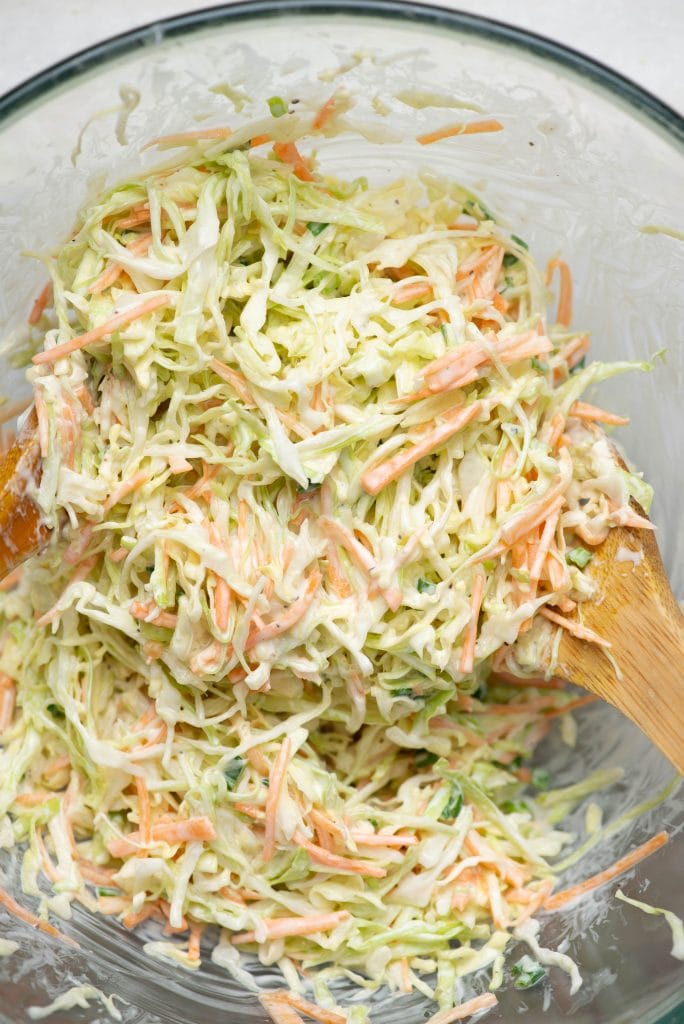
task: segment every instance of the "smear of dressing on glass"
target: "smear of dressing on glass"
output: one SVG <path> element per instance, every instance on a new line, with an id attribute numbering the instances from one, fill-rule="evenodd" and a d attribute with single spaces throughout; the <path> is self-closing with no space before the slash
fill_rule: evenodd
<path id="1" fill-rule="evenodd" d="M 139 91 L 129 86 L 123 85 L 119 87 L 120 104 L 98 111 L 87 120 L 79 132 L 76 143 L 71 154 L 71 164 L 75 166 L 82 149 L 83 140 L 85 133 L 92 123 L 111 114 L 117 114 L 114 131 L 117 142 L 123 146 L 127 144 L 126 130 L 128 119 L 139 103 L 141 97 Z"/>
<path id="2" fill-rule="evenodd" d="M 244 90 L 233 87 L 227 83 L 221 82 L 209 88 L 209 91 L 215 94 L 224 96 L 232 103 L 236 112 L 239 113 L 250 100 L 249 96 Z"/>
<path id="3" fill-rule="evenodd" d="M 104 1006 L 114 1021 L 123 1021 L 122 1014 L 114 1004 L 114 997 L 106 995 L 98 989 L 90 985 L 82 985 L 73 987 L 58 997 L 51 1003 L 45 1006 L 32 1006 L 28 1008 L 28 1016 L 33 1020 L 39 1020 L 44 1019 L 56 1012 L 64 1010 L 70 1010 L 76 1007 L 88 1009 L 91 1000 L 97 1000 Z"/>
<path id="4" fill-rule="evenodd" d="M 438 108 L 457 109 L 465 109 L 483 113 L 484 108 L 477 104 L 452 95 L 416 90 L 404 90 L 395 94 L 396 99 L 414 109 Z"/>
<path id="5" fill-rule="evenodd" d="M 662 234 L 684 242 L 684 232 L 666 225 L 648 224 L 640 228 L 641 233 L 648 234 Z"/>

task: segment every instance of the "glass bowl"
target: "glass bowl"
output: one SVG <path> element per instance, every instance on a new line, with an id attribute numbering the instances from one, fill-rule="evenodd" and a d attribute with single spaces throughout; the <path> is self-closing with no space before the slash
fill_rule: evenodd
<path id="1" fill-rule="evenodd" d="M 319 158 L 328 171 L 379 180 L 426 168 L 476 189 L 502 222 L 524 237 L 540 263 L 560 252 L 572 265 L 576 285 L 575 320 L 593 334 L 595 352 L 606 358 L 648 358 L 664 347 L 668 353 L 650 375 L 631 374 L 601 388 L 602 399 L 633 418 L 624 445 L 655 487 L 654 520 L 675 591 L 684 597 L 684 530 L 680 513 L 684 456 L 683 243 L 684 123 L 678 115 L 631 83 L 588 59 L 528 33 L 466 14 L 386 0 L 316 0 L 305 3 L 258 0 L 180 16 L 112 39 L 47 70 L 0 100 L 0 328 L 5 336 L 23 322 L 42 281 L 41 265 L 16 254 L 43 250 L 64 238 L 85 195 L 156 159 L 139 149 L 150 137 L 204 125 L 236 124 L 265 110 L 265 99 L 274 94 L 318 106 L 338 87 L 353 94 L 355 121 L 374 126 L 367 139 L 350 135 L 320 141 Z M 125 1024 L 243 1022 L 265 1019 L 257 1000 L 208 958 L 196 974 L 145 957 L 142 936 L 76 908 L 63 929 L 79 941 L 81 950 L 70 949 L 0 914 L 0 935 L 19 941 L 20 951 L 0 962 L 0 1020 L 7 1024 L 27 1019 L 26 1010 L 84 982 L 123 999 L 117 1004 Z M 525 994 L 506 986 L 486 1021 L 558 1021 L 648 1024 L 684 1021 L 684 970 L 669 954 L 672 939 L 665 922 L 614 901 L 614 883 L 562 914 L 541 917 L 543 945 L 560 946 L 578 961 L 585 985 L 570 999 L 564 974 Z M 593 705 L 578 716 L 579 740 L 573 751 L 552 736 L 538 756 L 551 765 L 559 786 L 599 767 L 624 766 L 624 779 L 599 795 L 606 822 L 657 796 L 672 778 L 672 770 L 634 727 L 607 706 Z M 625 823 L 570 872 L 571 881 L 592 874 L 663 827 L 672 841 L 621 881 L 628 894 L 683 913 L 684 809 L 673 793 Z M 452 139 L 422 150 L 414 136 L 461 118 L 457 105 L 501 119 L 504 132 Z M 418 1024 L 433 1012 L 419 995 L 396 997 L 381 991 L 374 999 L 373 1021 Z M 97 1002 L 88 1009 L 66 1008 L 49 1019 L 55 1024 L 111 1020 Z M 20 893 L 14 851 L 0 857 L 5 885 Z M 2 364 L 2 392 L 20 395 L 24 376 Z M 276 985 L 274 972 L 256 968 L 260 981 Z M 567 825 L 582 832 L 581 811 Z"/>

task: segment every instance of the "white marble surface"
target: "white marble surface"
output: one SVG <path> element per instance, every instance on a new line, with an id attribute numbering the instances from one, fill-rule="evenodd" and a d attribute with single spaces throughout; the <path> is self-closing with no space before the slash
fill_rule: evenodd
<path id="1" fill-rule="evenodd" d="M 684 37 L 684 0 L 652 0 L 647 4 L 632 0 L 516 0 L 458 0 L 451 2 L 442 5 L 488 16 L 536 31 L 599 59 L 630 77 L 679 110 L 684 112 L 684 76 L 681 72 L 681 44 Z M 209 6 L 207 0 L 56 0 L 0 0 L 0 93 L 5 91 L 45 67 L 85 47 L 110 36 L 156 19 Z"/>

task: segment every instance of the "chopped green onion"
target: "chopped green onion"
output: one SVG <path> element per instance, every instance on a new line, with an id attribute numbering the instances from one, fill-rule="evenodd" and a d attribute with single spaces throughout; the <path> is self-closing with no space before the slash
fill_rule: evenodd
<path id="1" fill-rule="evenodd" d="M 450 793 L 447 802 L 440 815 L 441 820 L 453 820 L 457 818 L 463 806 L 463 793 L 460 784 L 455 781 L 451 781 L 450 786 Z"/>
<path id="2" fill-rule="evenodd" d="M 416 767 L 420 768 L 429 767 L 438 761 L 438 755 L 433 753 L 432 751 L 424 750 L 419 752 L 416 754 L 415 761 Z"/>
<path id="3" fill-rule="evenodd" d="M 521 800 L 506 800 L 501 805 L 501 809 L 503 812 L 508 814 L 513 813 L 530 813 L 530 810 L 527 804 Z"/>
<path id="4" fill-rule="evenodd" d="M 539 789 L 548 789 L 550 782 L 550 774 L 548 770 L 541 768 L 536 768 L 532 770 L 531 778 L 532 784 Z"/>
<path id="5" fill-rule="evenodd" d="M 416 587 L 417 591 L 422 594 L 425 593 L 434 593 L 436 590 L 436 585 L 433 583 L 422 578 L 417 579 Z"/>
<path id="6" fill-rule="evenodd" d="M 506 253 L 503 258 L 503 264 L 505 267 L 509 267 L 519 262 L 519 258 L 516 254 L 512 253 Z"/>
<path id="7" fill-rule="evenodd" d="M 530 249 L 529 248 L 528 244 L 522 239 L 518 236 L 514 234 L 511 234 L 511 239 L 520 246 L 526 250 Z"/>
<path id="8" fill-rule="evenodd" d="M 243 772 L 246 762 L 241 756 L 233 759 L 229 762 L 224 770 L 224 776 L 226 783 L 226 787 L 229 792 L 234 790 Z"/>
<path id="9" fill-rule="evenodd" d="M 307 222 L 307 228 L 312 235 L 317 236 L 323 232 L 329 225 L 327 223 L 319 222 Z"/>
<path id="10" fill-rule="evenodd" d="M 546 970 L 536 961 L 526 954 L 517 963 L 512 966 L 511 972 L 515 980 L 513 985 L 518 989 L 527 989 L 532 987 L 539 983 L 546 975 Z"/>
<path id="11" fill-rule="evenodd" d="M 541 361 L 536 357 L 532 357 L 531 363 L 533 367 L 541 372 L 547 372 L 549 368 L 548 364 Z"/>
<path id="12" fill-rule="evenodd" d="M 51 703 L 46 706 L 48 711 L 54 718 L 64 718 L 65 714 L 64 709 L 55 703 Z"/>
<path id="13" fill-rule="evenodd" d="M 593 556 L 592 552 L 581 546 L 576 546 L 566 551 L 566 562 L 575 566 L 581 569 L 585 568 Z"/>
<path id="14" fill-rule="evenodd" d="M 287 113 L 287 105 L 281 97 L 277 96 L 272 96 L 267 101 L 271 113 L 274 118 L 281 117 Z"/>

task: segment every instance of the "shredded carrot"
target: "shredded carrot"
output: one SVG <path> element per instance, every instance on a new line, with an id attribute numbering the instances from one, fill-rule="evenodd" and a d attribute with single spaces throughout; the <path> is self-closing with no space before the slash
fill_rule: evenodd
<path id="1" fill-rule="evenodd" d="M 135 784 L 138 801 L 138 816 L 139 822 L 140 842 L 142 846 L 148 845 L 151 841 L 151 813 L 149 793 L 145 782 L 142 778 L 137 776 L 135 779 Z"/>
<path id="2" fill-rule="evenodd" d="M 337 97 L 333 95 L 323 104 L 316 114 L 312 122 L 312 130 L 321 130 L 333 116 L 336 110 Z"/>
<path id="3" fill-rule="evenodd" d="M 549 424 L 547 444 L 551 450 L 555 449 L 565 429 L 565 417 L 558 411 L 552 418 Z"/>
<path id="4" fill-rule="evenodd" d="M 282 1000 L 300 1012 L 321 1024 L 346 1024 L 347 1020 L 346 1013 L 342 1014 L 336 1011 L 325 1009 L 306 999 L 297 993 L 290 991 L 282 993 Z"/>
<path id="5" fill-rule="evenodd" d="M 43 920 L 17 903 L 7 892 L 0 888 L 0 904 L 11 914 L 34 928 L 42 931 L 47 934 L 57 938 L 70 945 L 79 948 L 79 944 L 71 938 L 65 935 L 47 921 Z"/>
<path id="6" fill-rule="evenodd" d="M 196 923 L 191 923 L 190 928 L 190 934 L 188 944 L 188 956 L 191 961 L 197 962 L 200 958 L 200 946 L 201 936 L 204 929 L 203 925 Z"/>
<path id="7" fill-rule="evenodd" d="M 105 502 L 103 507 L 105 511 L 109 511 L 119 503 L 126 496 L 143 486 L 150 478 L 150 474 L 143 471 L 138 471 L 129 478 L 123 481 L 114 488 Z"/>
<path id="8" fill-rule="evenodd" d="M 600 699 L 597 694 L 588 694 L 566 704 L 549 710 L 545 712 L 545 717 L 548 719 L 572 712 L 590 704 L 594 703 Z"/>
<path id="9" fill-rule="evenodd" d="M 16 694 L 16 686 L 14 681 L 4 673 L 0 673 L 0 736 L 10 726 L 14 713 Z"/>
<path id="10" fill-rule="evenodd" d="M 343 911 L 300 917 L 266 918 L 261 921 L 265 931 L 267 941 L 293 936 L 308 935 L 333 929 L 350 918 L 349 911 Z M 232 937 L 231 941 L 235 944 L 255 942 L 255 933 L 251 931 L 237 934 Z"/>
<path id="11" fill-rule="evenodd" d="M 171 146 L 182 145 L 186 143 L 201 140 L 223 139 L 228 138 L 232 133 L 232 129 L 225 127 L 221 128 L 218 127 L 214 128 L 206 128 L 193 131 L 171 134 L 154 138 L 147 143 L 141 148 L 146 149 L 156 145 L 167 145 Z"/>
<path id="12" fill-rule="evenodd" d="M 77 866 L 83 878 L 95 885 L 118 888 L 117 884 L 113 881 L 113 877 L 116 873 L 115 869 L 101 867 L 89 861 L 79 857 L 77 860 Z"/>
<path id="13" fill-rule="evenodd" d="M 518 677 L 499 669 L 493 669 L 491 680 L 492 686 L 533 687 L 543 689 L 563 690 L 566 689 L 566 683 L 562 680 L 558 678 L 545 679 L 544 677 Z"/>
<path id="14" fill-rule="evenodd" d="M 269 142 L 271 141 L 271 136 L 265 133 L 253 136 L 250 141 L 250 148 L 254 148 Z"/>
<path id="15" fill-rule="evenodd" d="M 429 1018 L 424 1024 L 453 1024 L 453 1022 L 460 1021 L 484 1009 L 488 1009 L 498 1004 L 496 996 L 492 993 L 485 993 L 457 1006 L 452 1009 L 440 1011 Z"/>
<path id="16" fill-rule="evenodd" d="M 225 381 L 231 385 L 246 406 L 250 408 L 257 407 L 253 396 L 249 389 L 248 383 L 243 374 L 233 368 L 228 366 L 216 358 L 210 360 L 210 367 Z"/>
<path id="17" fill-rule="evenodd" d="M 443 419 L 442 423 L 437 425 L 409 448 L 402 451 L 385 461 L 365 471 L 361 478 L 362 487 L 371 495 L 376 495 L 386 486 L 427 455 L 443 445 L 446 441 L 461 430 L 486 408 L 482 401 L 477 400 L 468 406 L 460 408 Z"/>
<path id="18" fill-rule="evenodd" d="M 473 671 L 478 622 L 485 586 L 485 576 L 483 572 L 477 572 L 474 578 L 470 604 L 470 618 L 465 632 L 463 648 L 459 668 L 462 673 L 469 673 Z"/>
<path id="19" fill-rule="evenodd" d="M 417 136 L 416 140 L 422 145 L 428 145 L 438 141 L 460 135 L 496 132 L 504 129 L 503 126 L 497 119 L 487 119 L 489 120 L 476 121 L 465 123 L 456 123 L 438 130 Z"/>
<path id="20" fill-rule="evenodd" d="M 316 181 L 315 177 L 311 172 L 307 162 L 301 154 L 294 142 L 276 142 L 273 146 L 273 151 L 276 156 L 285 163 L 291 165 L 296 176 L 304 181 Z"/>
<path id="21" fill-rule="evenodd" d="M 662 831 L 621 858 L 610 867 L 602 871 L 580 883 L 550 897 L 544 902 L 544 909 L 552 911 L 560 909 L 572 902 L 622 874 L 660 848 L 667 843 L 669 837 L 666 831 Z"/>
<path id="22" fill-rule="evenodd" d="M 198 841 L 208 841 L 216 838 L 216 831 L 210 819 L 205 816 L 154 824 L 151 828 L 151 839 L 152 843 L 164 842 L 170 845 Z M 135 853 L 141 844 L 141 837 L 140 832 L 136 830 L 123 837 L 114 839 L 107 844 L 107 848 L 111 855 L 118 858 L 122 858 Z"/>
<path id="23" fill-rule="evenodd" d="M 406 993 L 410 993 L 413 988 L 410 977 L 409 963 L 407 957 L 402 957 L 400 960 L 401 984 L 401 990 Z"/>
<path id="24" fill-rule="evenodd" d="M 327 534 L 343 546 L 358 567 L 370 576 L 377 567 L 373 556 L 367 549 L 349 530 L 336 520 L 323 515 L 318 521 Z M 392 611 L 396 611 L 404 599 L 401 590 L 394 586 L 385 588 L 380 588 L 380 592 Z"/>
<path id="25" fill-rule="evenodd" d="M 69 755 L 62 755 L 56 759 L 43 769 L 42 775 L 48 779 L 62 771 L 71 767 L 71 761 Z"/>
<path id="26" fill-rule="evenodd" d="M 269 776 L 269 785 L 266 802 L 264 846 L 262 855 L 264 862 L 268 862 L 273 856 L 275 852 L 275 845 L 277 814 L 281 793 L 286 777 L 287 767 L 291 751 L 291 741 L 287 736 L 283 741 Z"/>
<path id="27" fill-rule="evenodd" d="M 629 418 L 620 416 L 585 402 L 579 401 L 575 401 L 570 408 L 569 414 L 574 417 L 592 422 L 599 422 L 611 425 L 626 425 L 630 422 Z"/>
<path id="28" fill-rule="evenodd" d="M 168 305 L 171 300 L 170 295 L 158 295 L 138 305 L 129 308 L 117 314 L 101 325 L 51 348 L 38 353 L 31 359 L 35 365 L 54 362 L 61 358 L 81 349 L 88 345 L 101 340 L 146 315 Z"/>
<path id="29" fill-rule="evenodd" d="M 177 615 L 162 610 L 152 601 L 146 604 L 139 601 L 134 601 L 131 605 L 129 609 L 131 615 L 138 620 L 148 622 L 165 628 L 174 629 L 177 624 Z"/>
<path id="30" fill-rule="evenodd" d="M 569 369 L 573 369 L 584 357 L 588 351 L 590 346 L 589 339 L 586 335 L 581 335 L 568 342 L 559 353 L 561 359 L 565 360 Z M 554 379 L 556 383 L 558 378 L 554 373 Z"/>
<path id="31" fill-rule="evenodd" d="M 557 323 L 568 327 L 572 319 L 572 309 L 573 289 L 571 272 L 566 262 L 559 259 L 552 259 L 547 265 L 546 284 L 550 284 L 555 269 L 558 269 L 560 276 L 560 290 L 557 313 Z"/>
<path id="32" fill-rule="evenodd" d="M 560 615 L 552 611 L 547 607 L 540 607 L 538 613 L 550 621 L 564 628 L 566 631 L 580 639 L 596 644 L 605 648 L 611 648 L 611 643 L 598 635 L 598 634 L 577 622 Z"/>
<path id="33" fill-rule="evenodd" d="M 273 1022 L 273 1024 L 303 1024 L 303 1020 L 296 1011 L 285 999 L 283 989 L 272 993 L 264 993 L 259 996 L 259 1000 Z"/>
<path id="34" fill-rule="evenodd" d="M 417 845 L 419 841 L 415 835 L 397 834 L 367 832 L 352 829 L 350 832 L 351 837 L 357 845 L 364 846 L 394 848 L 400 848 Z"/>
<path id="35" fill-rule="evenodd" d="M 245 650 L 249 650 L 256 645 L 280 636 L 299 622 L 311 605 L 322 578 L 318 570 L 314 569 L 308 577 L 304 591 L 282 614 L 249 637 L 245 644 Z"/>
<path id="36" fill-rule="evenodd" d="M 313 861 L 337 871 L 345 871 L 376 878 L 382 878 L 386 876 L 386 870 L 378 865 L 363 861 L 355 860 L 334 854 L 311 842 L 300 833 L 296 832 L 294 838 L 295 843 L 305 849 Z"/>
<path id="37" fill-rule="evenodd" d="M 502 313 L 506 313 L 510 307 L 510 303 L 497 291 L 495 291 L 492 298 L 492 304 L 496 310 Z"/>
<path id="38" fill-rule="evenodd" d="M 53 290 L 52 283 L 48 282 L 43 288 L 37 297 L 34 302 L 28 318 L 28 324 L 32 326 L 37 325 L 45 309 L 52 299 Z"/>
<path id="39" fill-rule="evenodd" d="M 507 894 L 506 898 L 508 902 L 515 902 L 514 895 L 519 897 L 525 894 L 526 905 L 519 915 L 510 922 L 510 928 L 517 928 L 527 920 L 536 914 L 550 895 L 553 888 L 554 883 L 553 879 L 544 879 L 539 885 L 538 889 L 534 892 L 528 889 L 519 890 Z M 524 902 L 520 898 L 518 902 Z"/>
<path id="40" fill-rule="evenodd" d="M 623 526 L 642 529 L 655 530 L 654 524 L 650 522 L 647 518 L 638 514 L 630 507 L 617 509 L 610 513 L 609 518 L 611 523 L 616 526 Z"/>
<path id="41" fill-rule="evenodd" d="M 433 295 L 433 285 L 428 281 L 416 281 L 403 284 L 392 293 L 392 303 L 397 305 L 417 299 Z"/>
<path id="42" fill-rule="evenodd" d="M 113 285 L 123 272 L 123 266 L 118 263 L 114 262 L 89 286 L 89 292 L 94 295 L 100 293 Z M 153 237 L 151 233 L 145 233 L 126 246 L 128 252 L 132 255 L 140 255 L 146 252 L 149 247 Z"/>
<path id="43" fill-rule="evenodd" d="M 33 791 L 20 793 L 14 798 L 14 803 L 19 806 L 32 807 L 40 805 L 48 800 L 57 796 L 56 791 L 42 790 L 35 790 Z"/>
<path id="44" fill-rule="evenodd" d="M 160 916 L 160 912 L 156 903 L 145 903 L 138 912 L 131 911 L 122 917 L 121 922 L 125 928 L 132 930 L 151 917 Z"/>
<path id="45" fill-rule="evenodd" d="M 530 580 L 534 583 L 539 581 L 558 523 L 562 507 L 565 502 L 564 496 L 559 496 L 548 510 L 548 517 L 545 521 L 541 537 L 530 568 Z"/>

